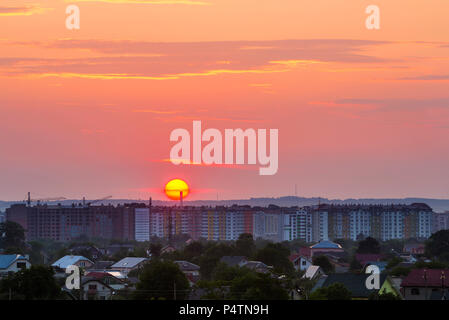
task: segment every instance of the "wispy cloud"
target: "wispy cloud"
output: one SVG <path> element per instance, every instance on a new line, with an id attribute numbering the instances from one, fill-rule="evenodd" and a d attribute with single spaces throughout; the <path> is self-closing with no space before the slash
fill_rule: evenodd
<path id="1" fill-rule="evenodd" d="M 435 75 L 429 74 L 427 75 L 418 76 L 412 77 L 404 77 L 399 79 L 401 80 L 405 80 L 430 81 L 434 81 L 449 80 L 449 74 L 442 74 L 444 75 L 437 74 Z"/>
<path id="2" fill-rule="evenodd" d="M 211 5 L 212 3 L 206 1 L 184 0 L 66 0 L 64 1 L 72 3 L 83 2 L 96 2 L 116 4 L 137 4 L 158 5 L 195 5 L 200 6 Z"/>
<path id="3" fill-rule="evenodd" d="M 350 40 L 301 40 L 255 41 L 178 42 L 164 43 L 122 40 L 109 41 L 105 40 L 85 40 L 61 39 L 56 41 L 46 42 L 33 41 L 29 42 L 11 42 L 12 45 L 35 46 L 51 50 L 63 49 L 82 50 L 84 55 L 98 54 L 103 56 L 83 58 L 40 59 L 13 57 L 0 58 L 1 75 L 6 76 L 25 77 L 29 76 L 113 80 L 131 79 L 138 80 L 173 80 L 191 77 L 208 77 L 225 75 L 264 74 L 288 72 L 298 68 L 331 62 L 364 64 L 374 67 L 384 59 L 365 55 L 363 47 L 381 45 L 385 42 Z M 240 50 L 244 47 L 270 47 L 270 50 Z"/>
<path id="4" fill-rule="evenodd" d="M 165 111 L 149 109 L 136 109 L 132 111 L 136 113 L 148 113 L 164 115 L 165 114 L 175 114 L 179 112 L 177 111 Z"/>
<path id="5" fill-rule="evenodd" d="M 0 7 L 0 16 L 30 16 L 36 14 L 42 14 L 49 11 L 54 10 L 51 8 L 43 8 L 36 5 L 32 5 L 28 6 L 6 7 Z"/>

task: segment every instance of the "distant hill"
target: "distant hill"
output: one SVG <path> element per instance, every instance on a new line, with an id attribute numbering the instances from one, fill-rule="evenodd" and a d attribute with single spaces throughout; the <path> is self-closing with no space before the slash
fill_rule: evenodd
<path id="1" fill-rule="evenodd" d="M 230 206 L 235 204 L 240 205 L 245 205 L 266 207 L 271 204 L 285 207 L 298 206 L 304 206 L 315 205 L 319 203 L 336 204 L 409 204 L 418 202 L 428 204 L 436 212 L 440 212 L 449 211 L 449 199 L 408 198 L 390 198 L 374 199 L 370 198 L 358 199 L 331 199 L 314 197 L 310 198 L 289 196 L 274 198 L 257 198 L 230 200 L 206 200 L 184 201 L 184 205 L 199 206 Z M 119 204 L 136 202 L 141 203 L 148 203 L 148 200 L 122 199 L 110 199 L 95 203 L 97 204 L 110 204 L 115 205 Z M 12 204 L 17 203 L 25 203 L 22 201 L 0 201 L 0 210 L 3 211 Z M 47 203 L 52 204 L 60 203 L 64 205 L 69 205 L 73 203 L 81 203 L 81 200 L 72 199 Z M 173 205 L 172 201 L 153 200 L 153 205 L 159 205 L 164 206 Z"/>

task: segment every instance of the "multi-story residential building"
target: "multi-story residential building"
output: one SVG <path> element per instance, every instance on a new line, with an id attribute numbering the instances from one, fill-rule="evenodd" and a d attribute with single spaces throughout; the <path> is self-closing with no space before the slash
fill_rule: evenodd
<path id="1" fill-rule="evenodd" d="M 448 214 L 435 214 L 430 207 L 424 204 L 400 205 L 337 205 L 321 204 L 316 206 L 284 208 L 273 206 L 267 208 L 246 206 L 194 207 L 190 206 L 156 207 L 140 203 L 113 206 L 73 205 L 69 206 L 55 205 L 45 205 L 27 206 L 23 204 L 14 205 L 7 209 L 7 219 L 17 222 L 25 228 L 27 240 L 42 239 L 51 239 L 59 241 L 69 241 L 81 236 L 142 241 L 147 241 L 154 237 L 167 238 L 174 235 L 187 234 L 194 239 L 202 238 L 216 241 L 236 240 L 243 233 L 251 233 L 253 237 L 276 241 L 288 241 L 298 239 L 311 243 L 323 240 L 346 239 L 357 240 L 362 237 L 370 236 L 382 240 L 409 238 L 428 238 L 433 231 L 446 228 L 448 223 Z"/>
<path id="2" fill-rule="evenodd" d="M 449 229 L 449 211 L 447 211 L 443 213 L 435 213 L 433 219 L 432 233 L 434 233 L 441 230 L 445 230 Z"/>

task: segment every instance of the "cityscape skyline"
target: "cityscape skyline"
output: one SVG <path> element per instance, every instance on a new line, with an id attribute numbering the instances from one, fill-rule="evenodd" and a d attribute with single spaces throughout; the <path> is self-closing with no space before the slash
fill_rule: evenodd
<path id="1" fill-rule="evenodd" d="M 365 25 L 367 1 L 326 1 L 304 5 L 298 1 L 266 1 L 262 4 L 251 1 L 221 0 L 156 2 L 152 1 L 73 1 L 80 9 L 81 25 L 79 30 L 67 30 L 65 23 L 67 2 L 50 0 L 41 5 L 27 0 L 18 8 L 13 0 L 4 0 L 0 8 L 0 106 L 3 121 L 0 126 L 1 170 L 0 198 L 19 200 L 29 191 L 38 197 L 97 198 L 109 195 L 119 198 L 158 198 L 168 180 L 180 178 L 188 182 L 193 190 L 188 199 L 230 199 L 290 195 L 297 185 L 297 195 L 333 198 L 397 198 L 410 197 L 447 198 L 449 194 L 448 90 L 449 54 L 447 4 L 437 0 L 427 1 L 409 0 L 406 5 L 380 0 L 381 26 L 379 30 L 368 30 Z M 279 129 L 279 168 L 274 176 L 258 176 L 256 165 L 174 165 L 168 160 L 173 143 L 168 139 L 175 128 L 191 128 L 194 120 L 202 121 L 203 129 Z"/>

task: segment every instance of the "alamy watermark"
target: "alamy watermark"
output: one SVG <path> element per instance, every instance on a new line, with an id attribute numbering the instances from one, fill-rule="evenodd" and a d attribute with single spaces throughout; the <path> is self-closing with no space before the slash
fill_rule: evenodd
<path id="1" fill-rule="evenodd" d="M 201 121 L 193 121 L 193 126 L 192 139 L 189 131 L 181 128 L 175 129 L 170 133 L 170 141 L 177 143 L 171 147 L 170 156 L 170 160 L 173 164 L 178 165 L 182 163 L 187 164 L 204 164 L 208 165 L 217 164 L 217 165 L 226 164 L 230 165 L 236 164 L 240 165 L 245 164 L 245 153 L 248 165 L 254 165 L 258 162 L 260 166 L 259 171 L 259 175 L 273 175 L 277 173 L 278 167 L 278 129 L 269 129 L 269 152 L 267 152 L 267 129 L 254 129 L 250 128 L 245 130 L 241 129 L 224 129 L 224 140 L 221 132 L 217 129 L 210 128 L 203 131 Z M 224 160 L 223 157 L 223 139 L 224 141 Z M 202 142 L 208 142 L 204 147 Z M 234 148 L 235 150 L 235 163 L 234 162 Z M 245 146 L 247 146 L 247 152 L 245 152 Z"/>

